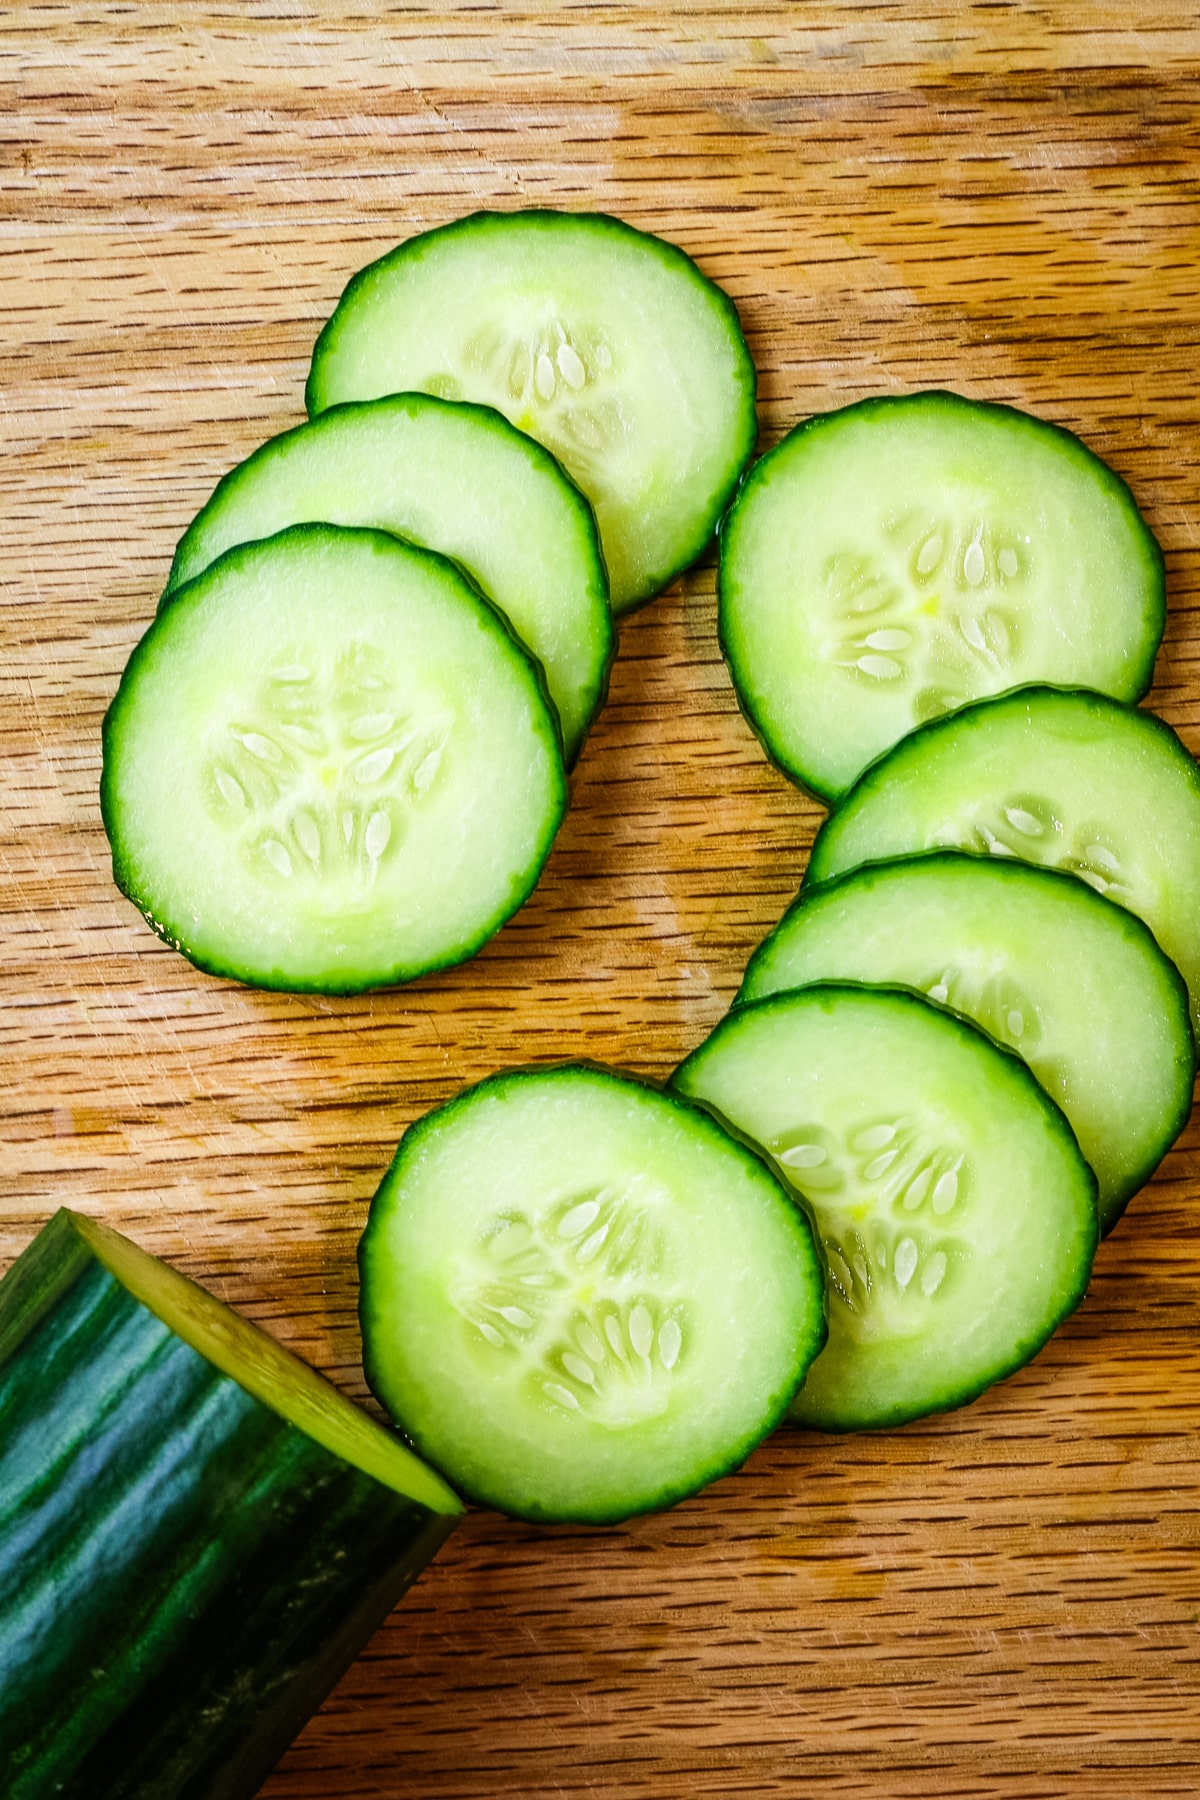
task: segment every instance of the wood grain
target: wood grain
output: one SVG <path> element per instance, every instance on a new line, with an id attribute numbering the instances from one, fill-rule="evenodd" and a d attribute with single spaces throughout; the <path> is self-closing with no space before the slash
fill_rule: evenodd
<path id="1" fill-rule="evenodd" d="M 608 5 L 136 5 L 65 0 L 0 15 L 0 443 L 0 888 L 6 1000 L 0 1015 L 0 1263 L 63 1201 L 97 1212 L 212 1285 L 361 1395 L 352 1253 L 368 1198 L 405 1123 L 466 1081 L 514 1061 L 585 1054 L 664 1074 L 722 1015 L 750 950 L 795 890 L 820 812 L 769 769 L 738 714 L 714 640 L 711 558 L 624 626 L 611 699 L 579 766 L 569 820 L 533 901 L 475 962 L 404 990 L 346 1002 L 259 994 L 200 976 L 153 938 L 112 888 L 96 799 L 100 717 L 164 582 L 175 540 L 220 473 L 265 437 L 298 420 L 311 341 L 352 270 L 402 237 L 481 205 L 551 204 L 608 209 L 682 243 L 736 297 L 760 369 L 764 444 L 806 413 L 868 394 L 939 384 L 1028 407 L 1077 429 L 1129 479 L 1168 555 L 1171 617 L 1152 701 L 1199 751 L 1200 32 L 1185 5 L 1076 0 L 1076 4 Z M 266 1784 L 267 1800 L 569 1800 L 731 1795 L 1159 1797 L 1200 1793 L 1197 1133 L 1193 1125 L 1100 1255 L 1089 1301 L 1035 1365 L 961 1414 L 861 1440 L 780 1433 L 740 1474 L 672 1514 L 607 1531 L 532 1531 L 480 1513 L 467 1522 Z"/>

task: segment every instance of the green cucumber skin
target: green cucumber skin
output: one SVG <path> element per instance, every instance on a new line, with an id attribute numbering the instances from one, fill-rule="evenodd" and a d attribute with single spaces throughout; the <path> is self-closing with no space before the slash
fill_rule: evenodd
<path id="1" fill-rule="evenodd" d="M 455 1524 L 401 1496 L 317 1445 L 193 1351 L 93 1258 L 60 1212 L 15 1266 L 0 1289 L 0 1769 L 7 1800 L 249 1800 L 294 1736 Z"/>
<path id="2" fill-rule="evenodd" d="M 1082 1264 L 1078 1281 L 1064 1296 L 1051 1326 L 1034 1340 L 1014 1347 L 1011 1358 L 977 1382 L 948 1385 L 945 1394 L 934 1403 L 913 1408 L 896 1406 L 865 1425 L 851 1420 L 825 1422 L 797 1417 L 797 1407 L 803 1404 L 803 1383 L 787 1422 L 828 1435 L 888 1429 L 965 1406 L 1033 1361 L 1054 1333 L 1085 1299 L 1095 1253 L 1099 1242 L 1098 1191 L 1095 1176 L 1083 1158 L 1069 1123 L 1055 1101 L 1042 1089 L 1025 1063 L 1004 1045 L 998 1044 L 975 1024 L 905 987 L 830 981 L 811 984 L 734 1007 L 697 1049 L 684 1059 L 671 1078 L 673 1083 L 686 1079 L 689 1067 L 699 1062 L 708 1044 L 720 1033 L 735 1030 L 749 1015 L 761 1016 L 773 1008 L 783 1009 L 801 993 L 819 1005 L 836 1005 L 839 995 L 870 993 L 940 1014 L 967 1039 L 981 1040 L 1010 1063 L 1055 1130 L 1071 1146 L 1090 1187 L 1092 1199 L 1092 1230 L 1089 1254 Z M 771 1165 L 770 1154 L 757 1145 L 759 1155 Z"/>
<path id="3" fill-rule="evenodd" d="M 838 796 L 817 786 L 808 776 L 782 759 L 760 723 L 744 684 L 735 676 L 736 659 L 731 648 L 729 632 L 730 599 L 727 554 L 728 534 L 735 524 L 740 502 L 752 489 L 772 454 L 826 415 L 816 415 L 796 426 L 777 445 L 745 469 L 717 526 L 716 534 L 718 550 L 716 584 L 718 646 L 730 680 L 738 710 L 768 762 L 805 795 L 829 810 L 836 804 Z M 864 401 L 857 404 L 866 407 L 872 402 Z"/>
<path id="4" fill-rule="evenodd" d="M 324 994 L 333 997 L 348 997 L 406 983 L 467 961 L 476 954 L 524 904 L 536 886 L 569 806 L 570 794 L 558 714 L 548 694 L 542 667 L 513 633 L 502 612 L 485 597 L 469 575 L 441 553 L 423 549 L 419 552 L 453 571 L 458 580 L 467 584 L 526 666 L 541 699 L 561 775 L 557 807 L 530 878 L 503 918 L 487 925 L 467 948 L 411 973 L 400 969 L 380 978 L 309 981 L 267 972 L 248 973 L 236 963 L 195 951 L 160 922 L 140 894 L 137 872 L 120 853 L 111 775 L 113 743 L 122 726 L 123 701 L 133 689 L 141 661 L 148 657 L 154 634 L 167 624 L 171 610 L 215 572 L 269 543 L 326 529 L 306 522 L 292 526 L 270 539 L 231 548 L 191 581 L 172 592 L 169 605 L 160 611 L 132 652 L 102 723 L 101 817 L 111 847 L 114 884 L 137 909 L 156 934 L 203 973 L 269 991 Z M 400 541 L 385 533 L 357 527 L 362 533 L 392 544 Z"/>
<path id="5" fill-rule="evenodd" d="M 388 397 L 376 402 L 350 402 L 331 406 L 301 425 L 270 439 L 223 476 L 176 546 L 167 582 L 157 608 L 160 614 L 187 580 L 196 579 L 205 571 L 198 568 L 185 578 L 182 572 L 191 559 L 190 548 L 211 516 L 259 464 L 301 434 L 308 439 L 331 423 L 374 406 L 399 411 L 451 411 L 471 417 L 479 426 L 508 439 L 518 439 L 531 463 L 540 463 L 562 479 L 576 503 L 580 531 L 594 565 L 596 581 L 607 599 L 608 583 L 602 549 L 592 507 L 586 496 L 549 450 L 511 425 L 504 415 L 486 405 L 465 401 L 448 402 L 433 396 L 414 393 Z M 605 655 L 591 699 L 590 719 L 592 723 L 606 700 L 618 643 L 610 607 Z M 498 614 L 532 662 L 538 662 L 498 605 L 484 590 L 473 572 L 455 559 L 445 558 Z M 573 765 L 582 747 L 582 738 L 567 761 L 568 771 Z M 436 546 L 420 546 L 441 555 Z"/>
<path id="6" fill-rule="evenodd" d="M 376 1235 L 382 1236 L 391 1187 L 404 1159 L 419 1149 L 422 1138 L 448 1118 L 462 1104 L 485 1091 L 502 1092 L 505 1086 L 527 1074 L 572 1076 L 579 1069 L 643 1089 L 671 1103 L 692 1121 L 702 1121 L 719 1139 L 732 1141 L 747 1159 L 770 1173 L 799 1226 L 822 1294 L 824 1290 L 824 1260 L 810 1210 L 804 1200 L 781 1180 L 763 1150 L 708 1103 L 676 1091 L 671 1085 L 585 1058 L 555 1065 L 528 1065 L 489 1076 L 414 1122 L 403 1135 L 388 1170 L 371 1201 L 368 1220 L 358 1246 L 359 1314 L 364 1373 L 369 1386 L 405 1439 L 431 1468 L 439 1466 L 429 1447 L 392 1413 L 386 1394 L 389 1384 L 377 1353 L 371 1292 Z M 721 1461 L 707 1469 L 695 1482 L 661 1493 L 652 1506 L 638 1508 L 638 1515 L 664 1511 L 716 1480 L 737 1470 L 763 1439 L 784 1420 L 807 1375 L 808 1369 L 828 1339 L 827 1312 L 822 1300 L 809 1342 L 797 1348 L 800 1368 L 794 1387 L 778 1396 L 765 1423 Z M 524 1506 L 504 1505 L 506 1515 L 539 1525 L 565 1523 L 557 1514 L 549 1515 L 532 1494 Z M 581 1508 L 568 1522 L 610 1526 L 633 1516 L 626 1510 Z M 486 1508 L 494 1506 L 494 1498 L 457 1478 L 451 1485 L 467 1499 Z"/>
<path id="7" fill-rule="evenodd" d="M 614 608 L 621 616 L 651 601 L 705 552 L 742 480 L 758 439 L 757 368 L 748 350 L 735 302 L 680 246 L 635 227 L 613 215 L 601 212 L 570 213 L 551 208 L 521 209 L 520 217 L 531 224 L 568 219 L 652 246 L 663 261 L 675 263 L 706 288 L 716 309 L 721 313 L 734 345 L 742 348 L 743 438 L 734 456 L 728 480 L 691 545 L 666 572 L 655 576 L 654 584 Z M 353 274 L 316 341 L 305 389 L 305 408 L 311 420 L 326 409 L 322 397 L 321 359 L 337 338 L 340 312 L 390 264 L 410 253 L 414 239 L 408 239 Z M 483 209 L 418 235 L 423 246 L 487 225 L 506 215 Z"/>
<path id="8" fill-rule="evenodd" d="M 845 789 L 827 789 L 815 784 L 808 774 L 784 760 L 767 738 L 745 686 L 735 675 L 736 660 L 730 645 L 730 591 L 726 552 L 729 534 L 735 527 L 739 506 L 760 482 L 769 479 L 772 457 L 798 438 L 855 415 L 866 416 L 892 403 L 897 396 L 873 396 L 841 409 L 814 415 L 800 422 L 775 446 L 745 470 L 718 528 L 720 551 L 717 579 L 717 639 L 730 674 L 738 706 L 768 760 L 798 788 L 829 808 L 838 804 L 892 751 L 886 750 Z M 1138 528 L 1148 568 L 1151 601 L 1143 659 L 1131 677 L 1127 701 L 1133 705 L 1143 699 L 1153 683 L 1154 663 L 1166 625 L 1167 609 L 1165 562 L 1162 549 L 1142 515 L 1128 483 L 1068 429 L 1002 402 L 985 402 L 993 412 L 1010 414 L 1024 428 L 1033 429 L 1053 440 L 1075 461 L 1081 461 L 1101 479 Z M 920 397 L 954 409 L 973 411 L 981 405 L 947 389 L 919 390 Z M 914 729 L 901 743 L 942 722 L 935 720 Z M 947 716 L 957 717 L 967 706 Z"/>
<path id="9" fill-rule="evenodd" d="M 1130 1177 L 1118 1195 L 1112 1197 L 1102 1220 L 1102 1235 L 1107 1235 L 1121 1218 L 1134 1195 L 1148 1182 L 1190 1118 L 1197 1065 L 1195 1040 L 1192 1033 L 1188 989 L 1174 962 L 1167 956 L 1144 921 L 1135 914 L 1103 898 L 1067 872 L 1038 865 L 1004 861 L 957 850 L 933 850 L 911 856 L 871 862 L 819 881 L 806 882 L 776 925 L 751 955 L 732 1007 L 758 1003 L 751 994 L 755 970 L 768 957 L 777 934 L 808 908 L 836 896 L 846 885 L 866 875 L 886 879 L 889 872 L 917 864 L 952 869 L 967 857 L 996 870 L 998 880 L 1031 878 L 1069 892 L 1080 906 L 1105 908 L 1115 925 L 1154 960 L 1168 988 L 1168 1000 L 1180 1023 L 1180 1096 L 1162 1143 Z M 951 1013 L 986 1035 L 985 1028 L 948 1004 L 934 1001 L 926 994 L 894 981 L 886 985 Z M 1015 1054 L 1011 1047 L 993 1038 L 998 1047 L 1010 1056 Z"/>

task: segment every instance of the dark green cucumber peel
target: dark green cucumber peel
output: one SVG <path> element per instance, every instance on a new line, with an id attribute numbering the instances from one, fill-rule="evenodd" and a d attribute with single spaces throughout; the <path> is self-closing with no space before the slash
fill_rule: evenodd
<path id="1" fill-rule="evenodd" d="M 874 982 L 878 977 L 861 971 L 876 959 L 868 909 L 898 892 L 907 894 L 907 924 L 896 929 L 905 966 L 921 961 L 938 978 L 944 966 L 929 948 L 934 938 L 923 912 L 912 926 L 912 907 L 933 898 L 935 885 L 957 883 L 975 915 L 989 906 L 988 951 L 995 951 L 1006 928 L 1013 929 L 1008 908 L 1027 902 L 1056 909 L 1064 929 L 1071 918 L 1098 962 L 1110 953 L 1109 938 L 1146 972 L 1141 1009 L 1154 1012 L 1154 1025 L 1171 1039 L 1170 1086 L 1153 1143 L 1117 1177 L 1101 1181 L 1101 1230 L 1107 1234 L 1122 1216 L 1130 1199 L 1149 1179 L 1189 1118 L 1197 1065 L 1186 983 L 1139 916 L 1107 901 L 1069 873 L 1040 865 L 935 849 L 903 858 L 865 864 L 818 883 L 806 884 L 750 958 L 733 1005 L 752 1003 L 770 994 L 829 979 Z M 1073 1095 L 1086 1103 L 1094 1081 L 1089 1072 L 1027 1037 L 1030 1023 L 1038 1030 L 1038 995 L 1032 982 L 1016 992 L 1008 980 L 992 981 L 976 994 L 968 970 L 963 988 L 945 994 L 909 983 L 892 961 L 878 979 L 889 987 L 908 988 L 924 1000 L 946 1006 L 1032 1065 L 1053 1097 L 1071 1117 Z M 805 956 L 805 927 L 821 932 L 824 918 L 848 909 L 856 922 L 858 946 L 829 966 L 829 951 L 822 945 L 812 972 L 789 978 L 789 953 Z M 1015 1003 L 1020 1009 L 1021 1040 L 1012 1038 L 1008 1012 Z M 953 930 L 946 930 L 939 947 L 952 962 L 955 954 Z M 1040 1020 L 1040 1029 L 1060 1038 L 1053 1017 Z M 1051 1054 L 1050 1080 L 1038 1059 Z M 956 941 L 978 945 L 964 935 Z"/>
<path id="2" fill-rule="evenodd" d="M 5 1800 L 249 1800 L 294 1736 L 452 1529 L 460 1504 L 432 1473 L 264 1334 L 105 1227 L 62 1209 L 0 1282 L 0 1762 Z M 251 1380 L 307 1420 L 303 1428 L 234 1379 L 159 1316 L 159 1308 L 231 1366 L 245 1357 Z M 317 1418 L 340 1441 L 391 1471 L 387 1482 L 317 1441 L 306 1426 Z"/>
<path id="3" fill-rule="evenodd" d="M 198 578 L 217 556 L 240 542 L 260 539 L 302 522 L 365 526 L 385 530 L 421 547 L 444 554 L 503 616 L 512 633 L 537 661 L 541 639 L 505 611 L 505 596 L 494 591 L 469 551 L 478 524 L 474 518 L 435 543 L 425 532 L 447 521 L 433 519 L 422 495 L 415 501 L 408 489 L 388 493 L 385 482 L 401 480 L 388 470 L 371 500 L 357 492 L 353 481 L 320 511 L 306 511 L 312 500 L 290 494 L 271 493 L 265 528 L 240 530 L 263 477 L 309 452 L 336 456 L 357 429 L 395 432 L 401 443 L 408 432 L 419 446 L 430 430 L 465 437 L 468 429 L 514 460 L 520 460 L 559 493 L 576 529 L 581 577 L 578 626 L 597 638 L 597 651 L 585 692 L 569 694 L 576 714 L 564 724 L 568 766 L 576 759 L 587 729 L 606 697 L 616 644 L 605 566 L 594 514 L 586 496 L 547 449 L 517 429 L 495 408 L 466 401 L 449 402 L 427 394 L 409 393 L 332 406 L 308 422 L 268 440 L 222 478 L 177 545 L 159 611 L 186 582 Z M 473 488 L 465 504 L 477 499 L 483 509 L 492 503 L 490 490 L 476 497 Z M 510 536 L 525 528 L 515 518 L 504 525 Z M 513 584 L 528 581 L 527 570 L 513 568 Z M 543 626 L 552 648 L 555 634 L 548 620 Z M 527 591 L 511 596 L 528 608 Z M 230 538 L 230 520 L 239 534 Z"/>
<path id="4" fill-rule="evenodd" d="M 1057 1104 L 1043 1091 L 1024 1062 L 969 1021 L 905 987 L 824 980 L 736 1007 L 677 1069 L 671 1079 L 685 1093 L 746 1136 L 746 1125 L 710 1086 L 701 1099 L 704 1061 L 714 1047 L 801 1006 L 827 1013 L 847 997 L 865 999 L 871 1008 L 905 1007 L 936 1017 L 967 1046 L 1001 1059 L 1016 1087 L 1027 1095 L 1033 1110 L 1040 1113 L 1050 1135 L 1062 1145 L 1086 1201 L 1087 1227 L 1075 1279 L 1064 1287 L 1052 1316 L 976 1376 L 962 1377 L 950 1352 L 938 1366 L 943 1385 L 936 1397 L 927 1392 L 919 1402 L 876 1407 L 866 1418 L 854 1395 L 833 1410 L 823 1395 L 818 1407 L 811 1405 L 812 1377 L 801 1386 L 789 1414 L 790 1422 L 827 1432 L 885 1429 L 966 1405 L 1029 1363 L 1085 1297 L 1099 1235 L 1096 1177 L 1083 1159 L 1070 1126 Z M 786 1170 L 774 1153 L 751 1135 L 749 1139 L 794 1192 L 801 1193 L 804 1174 Z M 839 1348 L 839 1323 L 836 1302 L 830 1305 L 830 1352 Z M 815 1192 L 811 1199 L 818 1241 L 824 1246 L 821 1199 Z M 824 1371 L 819 1358 L 813 1374 Z M 873 1092 L 868 1078 L 865 1093 Z"/>
<path id="5" fill-rule="evenodd" d="M 1111 692 L 1121 700 L 1136 703 L 1150 690 L 1155 658 L 1165 627 L 1167 602 L 1163 553 L 1125 480 L 1068 429 L 1003 403 L 973 401 L 949 391 L 933 389 L 906 395 L 875 396 L 803 421 L 745 471 L 719 527 L 720 557 L 718 572 L 718 638 L 740 709 L 767 757 L 791 781 L 825 805 L 835 804 L 853 783 L 824 780 L 786 750 L 771 727 L 750 682 L 742 671 L 734 618 L 736 583 L 732 574 L 733 548 L 743 511 L 787 464 L 788 455 L 814 436 L 837 430 L 844 424 L 894 412 L 899 406 L 941 408 L 960 415 L 983 414 L 1035 435 L 1083 472 L 1127 523 L 1142 558 L 1144 612 L 1141 635 Z M 1059 671 L 1034 670 L 1020 682 L 1024 685 L 1044 674 L 1053 680 Z M 1077 686 L 1090 679 L 1089 672 L 1064 671 Z"/>
<path id="6" fill-rule="evenodd" d="M 347 996 L 409 981 L 465 961 L 477 953 L 533 892 L 569 804 L 569 794 L 560 724 L 539 663 L 514 634 L 502 612 L 491 604 L 466 572 L 440 553 L 411 546 L 389 534 L 367 528 L 343 528 L 305 522 L 288 528 L 271 538 L 234 547 L 217 558 L 200 575 L 172 592 L 169 606 L 162 609 L 133 650 L 102 726 L 103 764 L 100 786 L 101 814 L 112 851 L 114 882 L 159 936 L 204 973 L 269 989 Z M 113 774 L 118 740 L 143 666 L 151 664 L 162 632 L 170 630 L 181 609 L 203 606 L 211 587 L 276 545 L 304 543 L 327 535 L 344 535 L 375 543 L 377 550 L 415 554 L 446 571 L 458 585 L 466 587 L 505 649 L 521 668 L 540 705 L 547 748 L 558 767 L 557 798 L 537 855 L 531 857 L 524 880 L 506 896 L 503 914 L 481 925 L 474 935 L 437 958 L 413 967 L 410 960 L 400 960 L 390 968 L 359 977 L 350 974 L 309 979 L 277 970 L 247 970 L 233 956 L 201 949 L 163 917 L 122 844 L 119 796 Z"/>
<path id="7" fill-rule="evenodd" d="M 757 370 L 747 348 L 735 303 L 681 247 L 602 212 L 581 214 L 532 207 L 512 214 L 482 210 L 406 240 L 352 276 L 316 341 L 305 392 L 306 408 L 311 419 L 336 403 L 374 397 L 380 390 L 370 379 L 350 393 L 329 385 L 328 368 L 336 354 L 347 313 L 396 267 L 440 253 L 458 237 L 490 232 L 504 234 L 508 221 L 515 221 L 535 232 L 556 233 L 580 224 L 594 235 L 611 234 L 619 244 L 635 246 L 696 285 L 725 329 L 735 365 L 741 418 L 736 441 L 731 444 L 727 477 L 716 486 L 689 537 L 666 562 L 640 574 L 627 586 L 614 574 L 611 548 L 608 557 L 615 611 L 620 614 L 652 599 L 704 552 L 753 452 L 758 433 L 756 404 Z M 547 445 L 570 474 L 574 459 L 566 442 L 542 436 L 532 420 L 522 414 L 512 422 Z M 457 401 L 471 395 L 432 385 L 432 378 L 391 384 L 443 394 Z M 599 511 L 598 497 L 576 473 L 578 484 Z"/>
<path id="8" fill-rule="evenodd" d="M 534 1523 L 616 1523 L 635 1514 L 663 1510 L 737 1468 L 783 1417 L 826 1339 L 823 1267 L 807 1204 L 780 1180 L 759 1148 L 707 1106 L 645 1078 L 588 1061 L 508 1071 L 490 1077 L 415 1122 L 404 1134 L 388 1172 L 375 1195 L 358 1251 L 363 1362 L 369 1386 L 420 1455 L 434 1467 L 455 1468 L 455 1487 L 472 1500 Z M 666 1454 L 651 1440 L 645 1445 L 640 1492 L 614 1501 L 579 1498 L 568 1507 L 548 1505 L 535 1475 L 524 1469 L 516 1483 L 502 1471 L 485 1479 L 448 1455 L 438 1433 L 448 1408 L 434 1409 L 432 1427 L 422 1429 L 401 1391 L 422 1392 L 420 1370 L 397 1373 L 388 1343 L 402 1330 L 405 1350 L 412 1351 L 412 1315 L 398 1321 L 382 1297 L 392 1256 L 388 1243 L 389 1224 L 396 1207 L 404 1204 L 403 1185 L 409 1166 L 420 1166 L 427 1146 L 468 1109 L 504 1101 L 527 1081 L 567 1084 L 582 1074 L 650 1098 L 675 1114 L 681 1126 L 736 1163 L 776 1200 L 804 1298 L 804 1327 L 789 1344 L 787 1380 L 776 1391 L 755 1398 L 754 1419 L 681 1477 L 662 1473 Z M 502 1381 L 491 1387 L 479 1376 L 479 1397 L 489 1416 L 511 1403 Z M 455 1230 L 457 1276 L 467 1265 L 467 1235 L 460 1221 Z M 588 1187 L 586 1131 L 576 1132 L 581 1186 Z M 608 1274 L 602 1257 L 597 1263 L 593 1300 L 603 1305 Z M 586 1489 L 589 1442 L 586 1438 L 574 1451 Z M 550 1427 L 570 1447 L 572 1414 Z M 548 1220 L 534 1221 L 537 1236 L 555 1236 Z M 620 1440 L 620 1427 L 611 1426 L 612 1438 Z"/>

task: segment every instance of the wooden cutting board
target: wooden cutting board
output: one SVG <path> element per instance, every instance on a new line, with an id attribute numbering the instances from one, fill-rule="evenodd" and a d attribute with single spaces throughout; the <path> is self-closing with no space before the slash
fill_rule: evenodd
<path id="1" fill-rule="evenodd" d="M 534 899 L 473 963 L 405 989 L 350 1001 L 268 995 L 205 978 L 155 940 L 112 885 L 97 803 L 100 717 L 163 584 L 175 540 L 221 473 L 265 437 L 299 421 L 310 345 L 350 273 L 402 237 L 480 206 L 602 207 L 679 241 L 736 297 L 759 368 L 764 444 L 811 410 L 934 384 L 1031 408 L 1078 431 L 1130 481 L 1167 553 L 1171 614 L 1152 703 L 1200 751 L 1200 312 L 1200 35 L 1187 6 L 1135 0 L 1059 4 L 628 5 L 110 4 L 65 2 L 0 15 L 0 294 L 3 653 L 0 663 L 0 902 L 3 936 L 0 1267 L 64 1201 L 100 1215 L 203 1280 L 361 1395 L 353 1254 L 369 1197 L 405 1124 L 466 1082 L 518 1061 L 589 1055 L 661 1076 L 723 1015 L 749 951 L 793 895 L 821 811 L 769 768 L 737 711 L 715 640 L 712 557 L 623 625 L 610 702 L 579 765 L 569 819 Z M 786 1431 L 701 1499 L 621 1529 L 543 1531 L 472 1515 L 266 1784 L 268 1800 L 680 1800 L 693 1795 L 1152 1797 L 1200 1793 L 1197 1276 L 1200 1139 L 1192 1126 L 1100 1254 L 1089 1299 L 1035 1365 L 961 1413 L 886 1435 L 828 1440 Z"/>

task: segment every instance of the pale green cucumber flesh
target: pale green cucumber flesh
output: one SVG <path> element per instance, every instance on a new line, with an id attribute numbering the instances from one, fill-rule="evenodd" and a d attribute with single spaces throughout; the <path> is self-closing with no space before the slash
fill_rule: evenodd
<path id="1" fill-rule="evenodd" d="M 592 502 L 600 531 L 615 610 L 621 611 L 658 591 L 702 551 L 753 447 L 756 434 L 755 373 L 732 303 L 679 248 L 603 215 L 526 211 L 477 214 L 410 240 L 354 277 L 316 343 L 306 396 L 310 416 L 339 403 L 410 390 L 492 405 L 553 453 Z"/>
<path id="2" fill-rule="evenodd" d="M 461 1505 L 444 1484 L 389 1435 L 266 1336 L 116 1233 L 64 1210 L 55 1217 L 0 1283 L 0 1761 L 7 1800 L 249 1800 L 292 1738 L 451 1529 Z"/>
<path id="3" fill-rule="evenodd" d="M 105 721 L 102 808 L 113 851 L 115 879 L 159 933 L 203 968 L 267 987 L 347 993 L 406 979 L 471 955 L 520 905 L 537 879 L 567 804 L 558 728 L 538 670 L 496 612 L 446 559 L 375 531 L 301 524 L 262 542 L 230 550 L 175 595 L 136 648 Z"/>
<path id="4" fill-rule="evenodd" d="M 466 569 L 540 663 L 561 722 L 568 763 L 573 761 L 604 696 L 616 641 L 594 516 L 586 500 L 547 452 L 490 408 L 455 404 L 418 394 L 404 394 L 362 405 L 339 407 L 272 440 L 223 478 L 178 545 L 163 602 L 227 549 L 303 522 L 374 526 L 444 554 Z"/>
<path id="5" fill-rule="evenodd" d="M 1193 1027 L 1200 1021 L 1200 772 L 1171 728 L 1154 716 L 1095 694 L 1034 687 L 980 703 L 914 733 L 868 770 L 816 837 L 806 879 L 815 883 L 857 865 L 944 847 L 1036 863 L 1066 871 L 1142 919 L 1190 987 Z"/>
<path id="6" fill-rule="evenodd" d="M 1096 1186 L 1066 1121 L 1020 1062 L 967 1023 L 907 992 L 824 983 L 736 1008 L 672 1078 L 680 1091 L 713 1107 L 766 1152 L 812 1208 L 828 1267 L 829 1336 L 790 1412 L 795 1421 L 832 1431 L 887 1426 L 962 1404 L 1028 1361 L 1083 1296 L 1097 1239 Z"/>
<path id="7" fill-rule="evenodd" d="M 671 1504 L 735 1466 L 780 1419 L 824 1338 L 823 1277 L 807 1220 L 763 1161 L 702 1109 L 635 1079 L 585 1065 L 498 1075 L 412 1126 L 374 1200 L 359 1252 L 364 1363 L 372 1389 L 421 1452 L 470 1497 L 525 1518 L 603 1522 Z"/>
<path id="8" fill-rule="evenodd" d="M 148 1254 L 125 1236 L 86 1216 L 69 1215 L 73 1233 L 133 1298 L 164 1322 L 177 1337 L 261 1404 L 273 1410 L 323 1448 L 388 1487 L 435 1512 L 457 1515 L 463 1507 L 445 1482 L 416 1458 L 412 1452 L 283 1346 L 166 1263 Z"/>
<path id="9" fill-rule="evenodd" d="M 753 956 L 737 998 L 749 1003 L 776 992 L 829 980 L 909 986 L 970 1019 L 1028 1063 L 1039 1082 L 1063 1110 L 1099 1183 L 1101 1229 L 1108 1231 L 1182 1129 L 1190 1110 L 1196 1065 L 1186 986 L 1145 925 L 1066 875 L 1012 861 L 938 851 L 892 863 L 876 864 L 805 890 Z"/>
<path id="10" fill-rule="evenodd" d="M 753 467 L 720 531 L 719 630 L 740 703 L 771 757 L 790 775 L 827 800 L 841 795 L 866 766 L 914 727 L 984 696 L 1034 681 L 1092 688 L 1127 701 L 1146 693 L 1166 618 L 1163 556 L 1125 483 L 1070 433 L 1014 409 L 937 391 L 870 400 L 807 421 Z"/>

